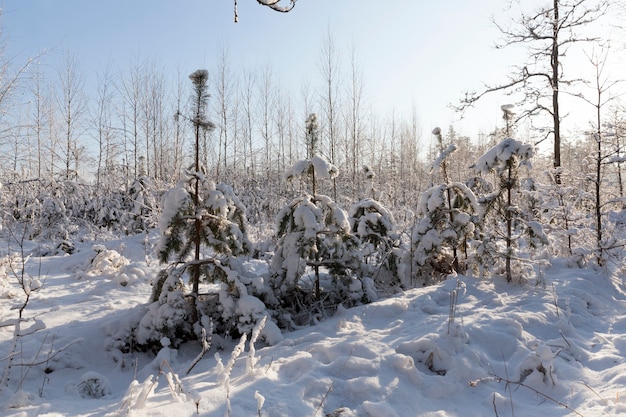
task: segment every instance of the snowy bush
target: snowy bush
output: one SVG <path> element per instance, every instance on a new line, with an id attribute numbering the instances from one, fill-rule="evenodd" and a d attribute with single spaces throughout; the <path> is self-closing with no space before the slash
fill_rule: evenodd
<path id="1" fill-rule="evenodd" d="M 133 233 L 144 232 L 156 226 L 157 200 L 154 195 L 154 186 L 149 178 L 142 176 L 134 180 L 128 188 L 126 192 L 125 212 L 123 218 L 124 227 L 128 233 Z"/>
<path id="2" fill-rule="evenodd" d="M 411 250 L 405 255 L 404 274 L 412 280 L 416 279 L 423 284 L 431 282 L 453 272 L 467 269 L 467 258 L 468 248 L 476 236 L 480 209 L 476 198 L 471 190 L 462 183 L 451 183 L 431 187 L 422 194 L 416 212 L 418 219 L 413 231 L 411 241 Z M 465 255 L 462 260 L 461 253 Z"/>
<path id="3" fill-rule="evenodd" d="M 550 232 L 551 242 L 550 248 L 555 255 L 569 258 L 572 265 L 583 266 L 593 256 L 594 227 L 590 224 L 594 220 L 588 215 L 587 208 L 593 206 L 593 195 L 585 190 L 563 184 L 549 184 L 547 185 L 538 185 L 535 190 L 524 192 L 528 194 L 533 193 L 541 209 L 536 214 L 539 221 L 546 226 Z M 560 171 L 562 178 L 564 173 Z"/>
<path id="4" fill-rule="evenodd" d="M 87 267 L 87 273 L 92 276 L 99 275 L 107 275 L 119 273 L 122 268 L 128 265 L 130 261 L 115 250 L 110 250 L 101 245 L 94 245 L 93 249 L 96 253 L 93 259 L 91 259 Z"/>
<path id="5" fill-rule="evenodd" d="M 158 276 L 158 280 L 154 285 L 152 297 L 156 297 L 156 301 L 151 298 L 151 303 L 147 306 L 147 310 L 141 319 L 134 334 L 128 335 L 134 338 L 130 344 L 141 350 L 160 348 L 162 338 L 167 337 L 175 348 L 182 342 L 193 337 L 194 333 L 191 319 L 194 307 L 185 297 L 186 287 L 178 269 L 174 268 L 170 271 L 165 270 Z"/>
<path id="6" fill-rule="evenodd" d="M 399 285 L 398 266 L 399 237 L 394 230 L 394 220 L 392 214 L 378 201 L 371 199 L 365 199 L 352 206 L 349 213 L 349 219 L 352 233 L 359 239 L 361 244 L 360 249 L 362 260 L 360 271 L 362 276 L 372 277 L 378 282 L 387 287 L 391 287 Z"/>
<path id="7" fill-rule="evenodd" d="M 556 384 L 556 381 L 554 373 L 554 365 L 553 361 L 556 356 L 549 347 L 543 344 L 540 344 L 535 351 L 530 353 L 522 362 L 519 366 L 519 382 L 531 385 L 537 385 L 537 388 L 542 388 L 543 385 L 552 386 Z"/>
<path id="8" fill-rule="evenodd" d="M 521 197 L 520 169 L 525 166 L 530 168 L 530 158 L 535 154 L 532 146 L 508 137 L 484 153 L 472 168 L 475 173 L 482 176 L 494 173 L 499 181 L 496 190 L 479 198 L 483 215 L 484 233 L 481 237 L 482 242 L 476 249 L 476 264 L 481 266 L 481 274 L 485 274 L 495 271 L 504 275 L 508 282 L 512 281 L 514 273 L 519 281 L 530 275 L 528 265 L 519 261 L 525 256 L 519 249 L 521 243 L 530 242 L 530 247 L 535 247 L 547 244 L 548 240 L 540 223 L 535 221 L 535 217 L 531 210 L 524 210 L 522 206 L 516 204 Z M 500 267 L 503 260 L 504 266 Z"/>
<path id="9" fill-rule="evenodd" d="M 239 314 L 246 315 L 249 311 L 236 311 L 238 299 L 249 295 L 246 285 L 240 281 L 240 265 L 236 257 L 248 252 L 251 246 L 246 233 L 247 222 L 245 209 L 231 188 L 224 184 L 215 184 L 199 172 L 189 172 L 176 186 L 164 195 L 162 205 L 162 215 L 158 223 L 162 235 L 157 249 L 161 263 L 170 263 L 155 280 L 149 306 L 136 331 L 136 343 L 141 349 L 157 348 L 163 336 L 169 338 L 174 348 L 186 340 L 199 338 L 203 327 L 211 318 L 216 332 L 226 335 L 235 334 L 249 330 L 245 323 L 253 318 L 248 317 L 240 321 Z"/>
<path id="10" fill-rule="evenodd" d="M 273 284 L 275 288 L 283 290 L 291 290 L 298 286 L 298 279 L 304 272 L 305 266 L 324 266 L 333 274 L 345 274 L 349 268 L 355 268 L 358 255 L 355 251 L 358 245 L 358 240 L 351 234 L 347 213 L 327 196 L 321 195 L 317 197 L 307 196 L 295 199 L 290 205 L 281 210 L 277 217 L 277 235 L 279 239 L 276 252 L 272 260 L 272 270 L 277 277 Z"/>
<path id="11" fill-rule="evenodd" d="M 77 390 L 80 395 L 85 398 L 92 398 L 96 399 L 111 394 L 111 386 L 108 378 L 94 371 L 85 373 L 81 376 L 81 380 L 77 386 Z"/>

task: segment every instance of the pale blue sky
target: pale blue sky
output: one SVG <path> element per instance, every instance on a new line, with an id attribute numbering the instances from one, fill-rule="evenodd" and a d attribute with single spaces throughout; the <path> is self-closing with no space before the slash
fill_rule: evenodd
<path id="1" fill-rule="evenodd" d="M 4 0 L 3 22 L 11 54 L 25 59 L 44 49 L 49 51 L 41 60 L 52 68 L 68 48 L 79 58 L 82 70 L 89 75 L 101 70 L 109 60 L 122 70 L 137 58 L 152 59 L 173 73 L 179 68 L 185 74 L 199 68 L 214 68 L 220 43 L 228 46 L 231 68 L 271 65 L 286 88 L 298 89 L 305 80 L 314 89 L 322 86 L 318 64 L 325 32 L 330 28 L 344 66 L 349 64 L 350 44 L 355 46 L 365 82 L 368 101 L 380 115 L 395 109 L 400 114 L 407 113 L 414 105 L 426 137 L 434 125 L 446 127 L 453 122 L 464 134 L 475 136 L 478 129 L 491 130 L 500 120 L 499 107 L 507 98 L 494 97 L 477 109 L 466 114 L 466 121 L 457 122 L 458 115 L 446 108 L 448 103 L 457 101 L 466 89 L 480 89 L 482 83 L 503 80 L 508 66 L 513 62 L 515 51 L 497 51 L 492 47 L 498 35 L 489 17 L 502 12 L 504 4 L 501 0 L 394 1 L 378 0 L 299 0 L 294 10 L 285 15 L 260 6 L 253 0 L 238 0 L 239 23 L 233 23 L 233 0 L 187 0 L 178 2 L 157 0 L 115 0 L 101 1 L 71 0 Z"/>

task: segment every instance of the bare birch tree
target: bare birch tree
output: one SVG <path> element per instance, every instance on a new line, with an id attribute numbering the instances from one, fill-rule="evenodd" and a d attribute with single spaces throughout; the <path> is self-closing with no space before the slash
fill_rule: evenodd
<path id="1" fill-rule="evenodd" d="M 129 70 L 118 85 L 118 91 L 122 99 L 122 103 L 119 116 L 122 120 L 125 153 L 126 157 L 126 162 L 132 169 L 132 174 L 133 178 L 137 178 L 140 173 L 139 161 L 141 145 L 140 142 L 140 120 L 141 84 L 141 80 L 143 76 L 143 65 L 137 61 L 129 65 Z"/>
<path id="2" fill-rule="evenodd" d="M 60 82 L 60 90 L 57 95 L 56 99 L 60 115 L 60 120 L 62 127 L 64 145 L 61 154 L 64 172 L 63 175 L 66 180 L 72 179 L 76 179 L 78 175 L 78 167 L 84 148 L 80 147 L 78 140 L 84 131 L 83 120 L 87 106 L 87 97 L 85 93 L 85 77 L 80 71 L 77 56 L 69 51 L 66 51 L 64 62 L 58 73 L 58 77 Z"/>
<path id="3" fill-rule="evenodd" d="M 345 114 L 347 132 L 345 141 L 346 149 L 346 161 L 348 169 L 348 173 L 351 183 L 353 197 L 356 197 L 356 192 L 361 189 L 362 177 L 360 174 L 360 167 L 362 164 L 362 148 L 361 144 L 364 130 L 365 92 L 362 72 L 359 66 L 357 55 L 354 45 L 352 45 L 350 55 L 350 67 L 349 82 L 347 90 L 347 104 Z"/>
<path id="4" fill-rule="evenodd" d="M 328 150 L 328 158 L 332 164 L 339 166 L 339 146 L 338 142 L 339 124 L 339 69 L 340 65 L 339 58 L 332 32 L 329 26 L 323 39 L 323 43 L 320 56 L 319 67 L 323 83 L 323 88 L 321 96 L 321 106 L 323 110 L 326 142 Z M 333 198 L 337 200 L 337 191 L 336 182 L 333 178 Z"/>
<path id="5" fill-rule="evenodd" d="M 228 55 L 228 49 L 223 43 L 220 47 L 216 71 L 216 98 L 215 103 L 219 121 L 217 130 L 219 142 L 216 180 L 220 181 L 220 170 L 226 174 L 228 167 L 228 153 L 230 145 L 230 127 L 232 112 L 231 108 L 234 88 L 233 83 L 232 74 L 230 70 Z"/>
<path id="6" fill-rule="evenodd" d="M 113 122 L 113 97 L 114 89 L 111 63 L 110 62 L 99 76 L 99 80 L 96 94 L 95 107 L 91 119 L 91 123 L 95 128 L 94 132 L 96 141 L 98 146 L 96 178 L 96 186 L 100 187 L 103 177 L 111 173 L 117 151 L 114 141 L 115 137 Z"/>
<path id="7" fill-rule="evenodd" d="M 560 106 L 562 97 L 561 87 L 573 83 L 576 79 L 566 77 L 563 57 L 573 44 L 595 40 L 598 37 L 587 35 L 584 31 L 605 14 L 608 6 L 608 0 L 545 0 L 541 5 L 528 12 L 522 11 L 518 17 L 512 18 L 510 22 L 493 22 L 504 37 L 504 42 L 495 46 L 499 49 L 521 44 L 529 52 L 525 63 L 515 65 L 507 81 L 494 85 L 487 85 L 482 92 L 467 92 L 456 109 L 464 110 L 486 95 L 498 91 L 510 93 L 521 91 L 523 96 L 516 106 L 523 111 L 517 116 L 517 121 L 537 114 L 548 114 L 551 120 L 551 128 L 549 133 L 553 138 L 553 165 L 556 169 L 561 166 L 561 124 L 563 116 Z M 560 176 L 557 172 L 556 181 L 560 184 Z"/>

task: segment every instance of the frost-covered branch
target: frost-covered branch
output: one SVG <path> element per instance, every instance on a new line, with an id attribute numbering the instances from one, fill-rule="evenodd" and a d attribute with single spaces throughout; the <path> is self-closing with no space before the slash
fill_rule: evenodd
<path id="1" fill-rule="evenodd" d="M 295 6 L 297 0 L 289 0 L 289 4 L 285 5 L 286 1 L 280 0 L 256 0 L 260 5 L 268 7 L 273 10 L 282 13 L 286 13 L 292 10 Z"/>
<path id="2" fill-rule="evenodd" d="M 287 4 L 287 0 L 257 0 L 257 3 L 263 6 L 265 6 L 277 12 L 286 13 L 292 10 L 295 6 L 297 0 L 288 0 L 289 3 Z M 234 22 L 238 23 L 239 19 L 238 17 L 237 0 L 234 0 Z"/>

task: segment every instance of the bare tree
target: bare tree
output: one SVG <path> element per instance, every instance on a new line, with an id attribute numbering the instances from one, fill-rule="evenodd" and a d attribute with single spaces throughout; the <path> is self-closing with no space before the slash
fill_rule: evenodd
<path id="1" fill-rule="evenodd" d="M 98 146 L 96 181 L 96 186 L 100 187 L 103 175 L 111 174 L 117 150 L 114 142 L 115 136 L 112 117 L 113 115 L 113 92 L 114 88 L 110 62 L 99 76 L 99 82 L 96 94 L 96 100 L 91 122 L 95 127 L 95 133 Z"/>
<path id="2" fill-rule="evenodd" d="M 325 121 L 325 133 L 328 150 L 328 157 L 331 163 L 339 166 L 338 143 L 339 122 L 338 124 L 339 110 L 338 98 L 339 94 L 339 58 L 333 36 L 329 26 L 326 32 L 323 42 L 320 58 L 319 67 L 324 85 L 323 92 L 321 96 L 321 104 Z M 333 178 L 333 199 L 337 199 L 336 181 Z"/>
<path id="3" fill-rule="evenodd" d="M 216 179 L 219 181 L 220 173 L 220 163 L 225 174 L 228 168 L 228 152 L 230 144 L 229 131 L 231 121 L 232 111 L 231 107 L 233 91 L 233 84 L 232 75 L 230 71 L 228 56 L 228 49 L 223 43 L 220 48 L 216 72 L 216 111 L 218 115 L 218 131 L 219 139 L 218 162 Z"/>
<path id="4" fill-rule="evenodd" d="M 80 72 L 77 57 L 69 51 L 66 51 L 64 63 L 58 73 L 61 90 L 58 94 L 56 99 L 61 119 L 64 143 L 63 149 L 61 155 L 64 166 L 64 176 L 65 180 L 74 179 L 78 176 L 78 164 L 85 149 L 78 146 L 78 138 L 84 131 L 83 118 L 87 105 L 87 97 L 84 90 L 85 80 L 84 75 Z"/>
<path id="5" fill-rule="evenodd" d="M 561 86 L 570 84 L 576 80 L 564 77 L 564 65 L 563 58 L 571 45 L 597 39 L 583 34 L 584 30 L 606 13 L 609 0 L 546 0 L 544 4 L 529 12 L 521 12 L 520 16 L 505 24 L 493 21 L 504 37 L 503 43 L 495 46 L 499 49 L 519 44 L 527 49 L 528 55 L 527 63 L 516 65 L 507 82 L 495 85 L 488 85 L 481 93 L 467 92 L 456 109 L 464 110 L 486 95 L 498 91 L 511 93 L 521 90 L 524 96 L 516 106 L 524 110 L 518 115 L 517 120 L 541 113 L 550 115 L 552 127 L 550 133 L 553 137 L 553 167 L 561 167 L 561 122 L 563 116 L 560 109 Z M 560 184 L 560 175 L 555 178 Z"/>
<path id="6" fill-rule="evenodd" d="M 278 160 L 276 165 L 279 172 L 284 172 L 290 162 L 287 160 L 288 154 L 289 130 L 290 103 L 289 99 L 279 86 L 276 91 L 275 98 L 275 107 L 277 111 L 274 114 L 275 131 L 277 138 L 277 149 L 278 151 L 277 156 Z"/>
<path id="7" fill-rule="evenodd" d="M 185 144 L 186 123 L 182 123 L 180 116 L 185 113 L 184 103 L 188 101 L 186 89 L 186 81 L 188 77 L 183 78 L 182 71 L 179 69 L 177 73 L 177 80 L 175 85 L 174 98 L 174 118 L 173 135 L 174 141 L 173 146 L 172 165 L 173 175 L 174 173 L 173 183 L 177 182 L 181 175 L 185 166 L 185 160 L 184 156 L 185 152 Z"/>
<path id="8" fill-rule="evenodd" d="M 362 177 L 360 174 L 360 167 L 362 164 L 362 150 L 361 143 L 364 129 L 363 124 L 364 115 L 365 97 L 362 71 L 360 70 L 354 45 L 351 47 L 350 62 L 350 70 L 348 92 L 347 96 L 348 100 L 346 111 L 346 124 L 347 132 L 345 144 L 346 144 L 346 160 L 352 187 L 353 196 L 356 196 L 356 191 L 360 189 Z"/>
<path id="9" fill-rule="evenodd" d="M 140 100 L 140 112 L 146 149 L 145 152 L 147 175 L 158 180 L 164 179 L 166 166 L 164 162 L 165 124 L 165 75 L 163 69 L 153 63 L 146 67 L 144 75 L 142 78 Z"/>
<path id="10" fill-rule="evenodd" d="M 267 66 L 263 71 L 259 85 L 260 129 L 261 137 L 263 138 L 265 155 L 263 169 L 269 171 L 271 168 L 272 136 L 272 124 L 271 122 L 275 104 L 275 96 L 273 80 L 273 75 L 271 67 Z"/>
<path id="11" fill-rule="evenodd" d="M 137 61 L 131 64 L 126 76 L 121 81 L 118 86 L 119 93 L 123 99 L 123 103 L 120 110 L 120 116 L 122 120 L 123 127 L 124 145 L 127 164 L 132 168 L 132 174 L 133 178 L 138 178 L 140 170 L 139 168 L 140 146 L 140 120 L 141 84 L 141 80 L 143 76 L 143 65 Z"/>
<path id="12" fill-rule="evenodd" d="M 603 192 L 602 187 L 604 172 L 604 165 L 612 163 L 616 156 L 612 153 L 607 153 L 603 146 L 604 139 L 603 130 L 602 112 L 605 105 L 616 97 L 607 95 L 611 88 L 615 86 L 618 82 L 608 80 L 604 73 L 605 67 L 607 60 L 608 48 L 599 52 L 595 51 L 587 57 L 594 70 L 593 80 L 595 96 L 592 100 L 587 98 L 583 95 L 579 95 L 583 100 L 594 107 L 595 117 L 594 128 L 590 135 L 595 141 L 596 145 L 595 168 L 595 176 L 592 180 L 594 184 L 595 204 L 594 210 L 595 214 L 596 240 L 598 253 L 597 260 L 600 265 L 603 265 L 605 261 L 605 251 L 603 237 L 602 210 L 604 203 L 602 199 Z"/>
<path id="13" fill-rule="evenodd" d="M 30 92 L 32 96 L 32 107 L 31 114 L 32 120 L 30 124 L 30 129 L 35 138 L 36 146 L 36 178 L 42 178 L 43 148 L 43 133 L 46 120 L 46 116 L 43 74 L 38 65 L 37 68 L 34 72 L 31 82 Z"/>
<path id="14" fill-rule="evenodd" d="M 243 120 L 242 133 L 243 139 L 242 143 L 243 151 L 243 166 L 248 176 L 255 176 L 255 162 L 253 138 L 254 125 L 253 112 L 254 95 L 256 80 L 253 72 L 245 70 L 242 76 L 242 82 L 239 83 L 240 89 L 240 100 L 242 107 L 242 114 Z"/>

